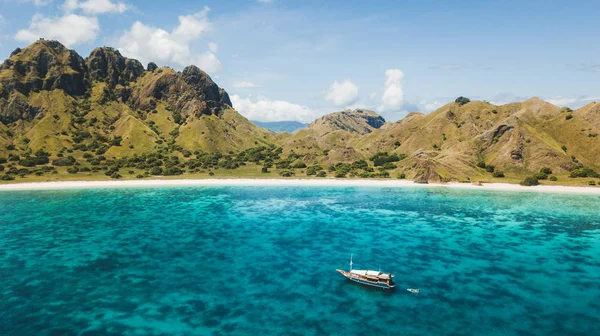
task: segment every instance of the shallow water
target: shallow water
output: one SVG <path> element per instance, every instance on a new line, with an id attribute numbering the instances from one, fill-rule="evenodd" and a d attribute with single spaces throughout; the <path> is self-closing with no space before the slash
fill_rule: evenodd
<path id="1" fill-rule="evenodd" d="M 0 335 L 145 335 L 149 334 L 262 335 L 599 335 L 600 326 L 600 196 L 402 188 L 195 187 L 181 188 L 0 192 Z M 372 268 L 395 273 L 398 290 L 391 292 L 368 288 L 345 280 L 335 269 L 348 267 L 349 254 L 354 253 L 355 268 Z M 421 288 L 421 294 L 410 294 L 405 288 Z"/>

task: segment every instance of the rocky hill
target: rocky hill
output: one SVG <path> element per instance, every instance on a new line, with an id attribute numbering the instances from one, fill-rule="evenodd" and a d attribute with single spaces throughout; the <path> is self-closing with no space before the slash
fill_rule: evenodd
<path id="1" fill-rule="evenodd" d="M 86 59 L 55 41 L 40 40 L 26 48 L 15 50 L 0 67 L 0 179 L 42 179 L 132 177 L 143 178 L 150 175 L 217 174 L 232 176 L 306 175 L 373 178 L 406 177 L 421 181 L 515 181 L 534 174 L 540 179 L 561 178 L 557 183 L 586 184 L 599 176 L 596 172 L 600 166 L 600 103 L 591 103 L 575 111 L 558 107 L 536 98 L 500 106 L 461 98 L 429 114 L 411 113 L 398 122 L 390 123 L 372 111 L 356 109 L 328 114 L 295 133 L 274 133 L 253 124 L 234 110 L 228 94 L 198 67 L 188 66 L 180 72 L 151 63 L 144 67 L 139 61 L 123 57 L 116 48 L 95 48 Z"/>
<path id="2" fill-rule="evenodd" d="M 0 118 L 3 133 L 0 139 L 5 145 L 0 148 L 0 156 L 9 155 L 7 146 L 14 147 L 16 151 L 26 152 L 41 149 L 53 153 L 70 149 L 92 147 L 102 149 L 103 154 L 114 156 L 148 153 L 171 147 L 193 151 L 199 148 L 208 151 L 242 150 L 269 141 L 272 137 L 271 133 L 257 127 L 233 110 L 228 94 L 216 85 L 207 74 L 195 66 L 186 67 L 181 73 L 167 67 L 159 68 L 152 63 L 145 69 L 139 61 L 123 57 L 118 50 L 110 48 L 97 48 L 85 59 L 56 41 L 39 40 L 27 48 L 15 50 L 0 68 Z M 110 139 L 120 138 L 120 146 L 110 146 Z"/>

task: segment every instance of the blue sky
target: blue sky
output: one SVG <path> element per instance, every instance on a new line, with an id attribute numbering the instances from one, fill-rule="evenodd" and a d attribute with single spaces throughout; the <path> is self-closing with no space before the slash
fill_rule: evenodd
<path id="1" fill-rule="evenodd" d="M 472 98 L 501 103 L 537 96 L 561 106 L 581 106 L 593 100 L 600 101 L 600 46 L 597 42 L 600 32 L 600 1 L 352 1 L 230 0 L 226 1 L 0 0 L 0 60 L 5 58 L 17 47 L 23 47 L 39 37 L 57 39 L 86 57 L 95 46 L 111 46 L 119 48 L 124 55 L 180 69 L 191 62 L 206 70 L 216 82 L 231 94 L 235 109 L 252 119 L 264 121 L 283 120 L 309 121 L 326 113 L 357 107 L 374 109 L 390 120 L 396 120 L 413 110 L 429 112 L 461 95 Z"/>

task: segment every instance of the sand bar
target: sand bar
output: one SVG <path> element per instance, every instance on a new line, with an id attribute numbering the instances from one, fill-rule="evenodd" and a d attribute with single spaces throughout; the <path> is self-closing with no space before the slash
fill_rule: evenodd
<path id="1" fill-rule="evenodd" d="M 517 191 L 584 194 L 600 195 L 600 188 L 596 187 L 552 186 L 542 186 L 526 187 L 515 184 L 501 183 L 485 183 L 478 185 L 466 183 L 418 184 L 408 180 L 377 180 L 355 179 L 235 179 L 174 179 L 162 180 L 158 179 L 148 180 L 87 181 L 70 181 L 8 184 L 0 185 L 0 191 L 37 190 L 79 189 L 100 188 L 124 188 L 147 187 L 170 187 L 201 186 L 295 186 L 328 187 L 376 187 L 433 188 L 509 191 Z"/>

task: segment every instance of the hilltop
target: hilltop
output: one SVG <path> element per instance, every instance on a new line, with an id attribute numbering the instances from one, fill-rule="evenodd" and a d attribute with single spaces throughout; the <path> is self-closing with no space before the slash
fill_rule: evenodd
<path id="1" fill-rule="evenodd" d="M 534 174 L 540 179 L 561 178 L 556 183 L 586 184 L 598 176 L 595 172 L 600 165 L 600 103 L 591 103 L 575 111 L 558 107 L 537 98 L 499 106 L 462 97 L 428 114 L 414 112 L 397 122 L 387 122 L 374 111 L 358 109 L 330 113 L 316 120 L 294 133 L 276 133 L 257 126 L 236 112 L 227 92 L 216 84 L 208 74 L 192 65 L 178 71 L 151 63 L 144 67 L 139 61 L 122 56 L 118 50 L 109 47 L 95 48 L 86 59 L 55 41 L 40 40 L 25 48 L 15 50 L 0 67 L 0 177 L 5 180 L 20 179 L 143 178 L 151 175 L 294 176 L 323 176 L 377 178 L 412 178 L 419 181 L 517 181 Z"/>

